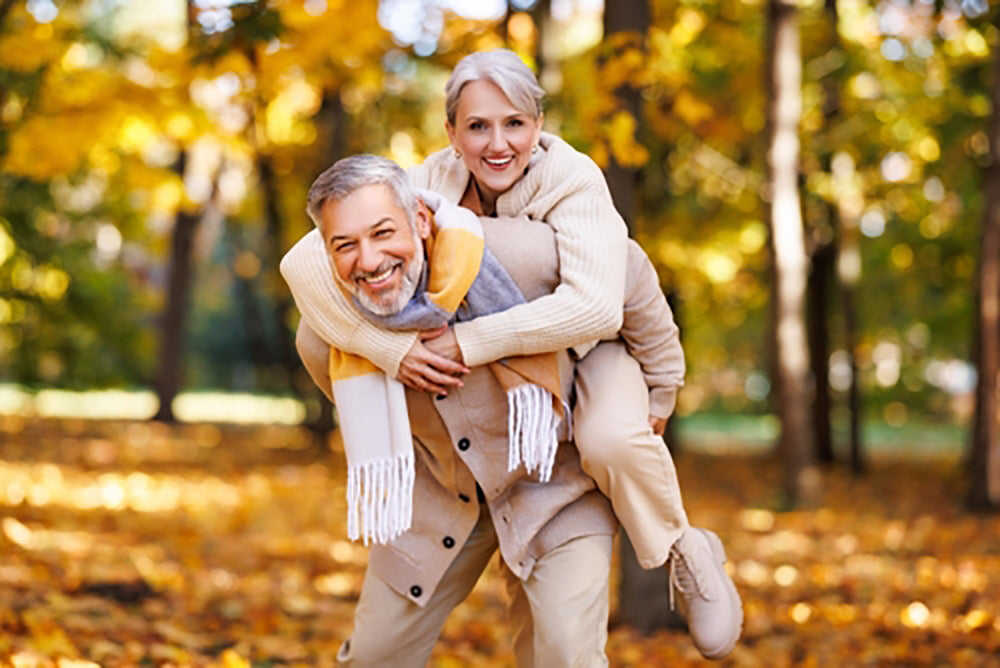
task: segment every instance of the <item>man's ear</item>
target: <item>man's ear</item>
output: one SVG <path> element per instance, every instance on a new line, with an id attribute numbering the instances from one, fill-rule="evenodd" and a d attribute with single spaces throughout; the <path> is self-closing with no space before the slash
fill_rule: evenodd
<path id="1" fill-rule="evenodd" d="M 414 223 L 418 235 L 421 239 L 426 240 L 430 236 L 432 228 L 432 214 L 422 199 L 418 197 L 416 214 L 414 218 Z"/>

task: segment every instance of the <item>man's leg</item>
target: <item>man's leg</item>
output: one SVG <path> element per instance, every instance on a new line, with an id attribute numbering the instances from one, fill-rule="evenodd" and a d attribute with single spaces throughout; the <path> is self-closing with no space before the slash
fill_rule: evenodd
<path id="1" fill-rule="evenodd" d="M 549 552 L 537 561 L 527 581 L 521 581 L 504 567 L 504 574 L 510 599 L 510 622 L 514 631 L 515 651 L 518 668 L 580 667 L 607 666 L 605 647 L 607 641 L 609 576 L 612 550 L 612 535 L 596 535 L 573 539 Z"/>
<path id="2" fill-rule="evenodd" d="M 629 355 L 624 343 L 617 342 L 601 342 L 576 365 L 576 404 L 573 414 L 574 440 L 580 453 L 583 470 L 596 481 L 601 491 L 611 500 L 615 513 L 632 542 L 641 565 L 647 569 L 664 565 L 669 556 L 670 548 L 688 526 L 674 464 L 662 438 L 654 434 L 648 422 L 648 390 L 638 362 Z"/>
<path id="3" fill-rule="evenodd" d="M 338 665 L 356 667 L 422 668 L 426 665 L 447 616 L 471 591 L 497 547 L 497 539 L 488 512 L 484 510 L 470 537 L 446 572 L 428 603 L 422 608 L 397 593 L 376 575 L 369 565 L 355 613 L 354 632 L 341 646 L 337 656 Z"/>

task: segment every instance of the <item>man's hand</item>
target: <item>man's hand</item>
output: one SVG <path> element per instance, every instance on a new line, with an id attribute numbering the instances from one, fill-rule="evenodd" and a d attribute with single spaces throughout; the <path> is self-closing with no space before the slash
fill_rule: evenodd
<path id="1" fill-rule="evenodd" d="M 462 387 L 462 382 L 459 376 L 469 372 L 468 368 L 461 364 L 441 356 L 431 351 L 418 339 L 400 363 L 399 370 L 396 378 L 405 385 L 414 389 L 444 395 L 450 387 Z"/>
<path id="2" fill-rule="evenodd" d="M 464 361 L 463 356 L 452 327 L 448 327 L 443 330 L 433 330 L 421 333 L 420 338 L 424 343 L 425 347 L 432 352 L 440 356 L 461 364 L 464 366 Z"/>
<path id="3" fill-rule="evenodd" d="M 667 418 L 660 418 L 650 415 L 648 418 L 650 427 L 651 427 L 654 434 L 658 436 L 663 436 L 667 422 Z"/>

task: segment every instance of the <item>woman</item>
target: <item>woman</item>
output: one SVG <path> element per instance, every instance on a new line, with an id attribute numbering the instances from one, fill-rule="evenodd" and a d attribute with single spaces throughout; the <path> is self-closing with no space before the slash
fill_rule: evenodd
<path id="1" fill-rule="evenodd" d="M 659 436 L 672 410 L 680 380 L 650 392 L 641 366 L 617 339 L 592 344 L 599 339 L 616 339 L 622 327 L 629 248 L 626 227 L 613 206 L 603 175 L 594 163 L 558 137 L 542 132 L 542 91 L 533 75 L 514 53 L 502 50 L 471 54 L 457 65 L 446 87 L 446 126 L 452 149 L 436 153 L 410 172 L 411 186 L 429 188 L 481 215 L 524 216 L 547 223 L 556 231 L 560 284 L 554 293 L 499 313 L 456 324 L 438 338 L 421 341 L 416 333 L 400 334 L 379 329 L 359 316 L 329 303 L 322 306 L 300 298 L 292 277 L 288 277 L 306 320 L 331 344 L 366 358 L 412 388 L 442 394 L 459 383 L 460 364 L 476 366 L 508 357 L 573 348 L 578 356 L 574 436 L 585 470 L 609 498 L 645 569 L 668 565 L 687 603 L 692 638 L 705 657 L 720 658 L 730 651 L 738 638 L 742 617 L 738 595 L 720 563 L 725 560 L 715 536 L 689 527 L 682 504 L 673 463 Z M 300 340 L 314 335 L 300 328 Z"/>

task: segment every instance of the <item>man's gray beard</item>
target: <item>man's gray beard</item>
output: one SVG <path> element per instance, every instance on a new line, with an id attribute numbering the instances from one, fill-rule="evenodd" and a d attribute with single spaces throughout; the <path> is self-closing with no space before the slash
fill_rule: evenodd
<path id="1" fill-rule="evenodd" d="M 424 257 L 422 250 L 419 246 L 417 251 L 407 267 L 402 279 L 402 283 L 395 299 L 390 303 L 379 303 L 372 300 L 365 291 L 361 289 L 353 282 L 344 282 L 335 271 L 334 273 L 335 278 L 351 295 L 355 297 L 362 306 L 376 315 L 385 316 L 392 315 L 402 310 L 414 295 L 418 286 L 423 268 Z"/>

